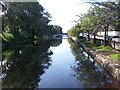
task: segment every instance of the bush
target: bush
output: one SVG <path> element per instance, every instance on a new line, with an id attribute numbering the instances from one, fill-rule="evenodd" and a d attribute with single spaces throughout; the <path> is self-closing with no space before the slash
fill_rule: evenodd
<path id="1" fill-rule="evenodd" d="M 10 33 L 6 32 L 3 32 L 3 34 L 0 34 L 0 38 L 2 38 L 2 43 L 5 44 L 18 42 L 23 40 L 23 37 L 19 34 L 21 33 L 15 33 L 14 35 Z"/>
<path id="2" fill-rule="evenodd" d="M 96 50 L 99 51 L 111 51 L 112 49 L 112 47 L 108 46 L 102 46 L 104 45 L 97 47 Z"/>
<path id="3" fill-rule="evenodd" d="M 110 58 L 114 60 L 119 60 L 120 62 L 120 54 L 112 54 L 111 53 Z"/>
<path id="4" fill-rule="evenodd" d="M 95 46 L 93 41 L 84 41 L 86 42 L 82 42 L 88 47 L 90 47 L 90 48 Z"/>
<path id="5" fill-rule="evenodd" d="M 0 35 L 0 39 L 3 39 L 4 42 L 7 42 L 7 39 L 5 38 L 4 37 L 1 33 Z"/>
<path id="6" fill-rule="evenodd" d="M 14 40 L 14 36 L 10 33 L 4 32 L 2 36 L 1 34 L 3 41 L 4 41 L 8 43 L 12 42 Z"/>

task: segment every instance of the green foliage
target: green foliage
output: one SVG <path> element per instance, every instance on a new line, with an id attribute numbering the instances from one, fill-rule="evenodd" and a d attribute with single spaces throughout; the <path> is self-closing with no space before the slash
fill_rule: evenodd
<path id="1" fill-rule="evenodd" d="M 39 40 L 51 37 L 53 33 L 52 31 L 54 28 L 57 32 L 58 33 L 62 33 L 62 29 L 61 27 L 56 25 L 55 27 L 51 27 L 49 24 L 51 16 L 50 15 L 47 11 L 46 13 L 45 10 L 38 2 L 23 2 L 25 3 L 21 2 L 7 2 L 6 9 L 7 7 L 7 10 L 5 14 L 5 16 L 4 14 L 2 18 L 3 26 L 3 33 L 6 32 L 12 33 L 10 34 L 13 35 L 13 37 L 11 36 L 8 37 L 8 34 L 6 38 L 6 36 L 3 37 L 5 37 L 4 41 L 6 41 L 10 43 L 11 41 L 12 43 L 12 38 L 15 37 L 14 42 L 19 41 L 24 39 L 22 38 L 27 39 L 31 39 L 33 42 L 34 44 L 34 40 L 37 39 Z M 58 28 L 55 28 L 56 27 Z"/>
<path id="2" fill-rule="evenodd" d="M 54 34 L 52 35 L 57 34 L 62 34 L 63 33 L 62 30 L 61 26 L 57 25 L 52 25 L 50 26 L 51 28 L 51 34 Z"/>
<path id="3" fill-rule="evenodd" d="M 104 45 L 97 47 L 96 50 L 99 51 L 111 51 L 113 49 L 109 46 L 102 46 Z"/>
<path id="4" fill-rule="evenodd" d="M 76 37 L 79 33 L 80 31 L 81 30 L 75 27 L 73 27 L 68 31 L 68 35 Z"/>
<path id="5" fill-rule="evenodd" d="M 95 5 L 89 9 L 87 13 L 79 16 L 80 17 L 78 23 L 77 21 L 77 26 L 78 24 L 80 28 L 77 30 L 76 24 L 73 29 L 72 27 L 68 32 L 69 35 L 74 36 L 78 35 L 80 33 L 87 33 L 87 37 L 89 41 L 89 36 L 90 34 L 94 34 L 94 35 L 99 31 L 103 31 L 107 32 L 109 30 L 113 30 L 120 31 L 120 1 L 116 3 L 115 2 L 111 2 L 107 1 L 108 2 L 91 2 L 91 4 Z M 104 38 L 105 43 L 104 43 L 106 46 L 107 42 L 106 44 L 107 37 L 106 39 L 106 34 L 104 35 L 105 39 Z"/>
<path id="6" fill-rule="evenodd" d="M 119 60 L 120 62 L 120 54 L 112 54 L 111 53 L 110 58 L 114 60 Z"/>
<path id="7" fill-rule="evenodd" d="M 8 43 L 13 42 L 14 38 L 13 34 L 5 32 L 3 32 L 2 37 L 3 41 L 7 42 Z"/>
<path id="8" fill-rule="evenodd" d="M 1 38 L 4 42 L 8 40 L 5 38 L 4 37 L 1 33 L 0 36 L 0 40 Z"/>
<path id="9" fill-rule="evenodd" d="M 93 41 L 84 41 L 83 43 L 88 47 L 93 48 L 95 46 Z"/>
<path id="10" fill-rule="evenodd" d="M 8 60 L 9 59 L 10 59 L 14 52 L 15 51 L 7 50 L 4 52 L 2 53 L 4 54 L 2 54 L 4 58 Z"/>
<path id="11" fill-rule="evenodd" d="M 2 32 L 4 33 L 0 34 L 1 39 L 2 37 L 2 42 L 5 44 L 11 43 L 18 42 L 23 40 L 23 37 L 20 35 L 22 34 L 16 33 L 14 35 L 8 32 Z"/>
<path id="12" fill-rule="evenodd" d="M 22 33 L 17 32 L 13 34 L 14 38 L 14 42 L 16 42 L 21 41 L 25 39 L 25 37 L 20 34 Z"/>

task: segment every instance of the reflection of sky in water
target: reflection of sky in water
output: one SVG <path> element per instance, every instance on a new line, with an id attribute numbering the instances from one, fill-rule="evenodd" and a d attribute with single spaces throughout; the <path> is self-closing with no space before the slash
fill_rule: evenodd
<path id="1" fill-rule="evenodd" d="M 42 77 L 42 79 L 39 84 L 40 87 L 49 87 L 47 88 L 51 87 L 52 88 L 57 87 L 55 88 L 60 87 L 64 87 L 62 88 L 69 87 L 77 87 L 77 86 L 76 78 L 74 78 L 71 76 L 73 72 L 70 67 L 70 65 L 74 63 L 74 57 L 71 52 L 69 46 L 70 48 L 70 46 L 67 41 L 67 39 L 64 39 L 62 43 L 59 47 L 51 47 L 51 50 L 54 52 L 52 58 L 53 62 L 52 65 L 46 72 Z M 76 83 L 72 83 L 75 82 L 76 82 Z"/>
<path id="2" fill-rule="evenodd" d="M 75 57 L 72 52 L 70 48 L 70 44 L 68 43 L 67 39 L 63 39 L 62 44 L 59 45 L 61 46 L 53 47 L 49 48 L 52 50 L 53 54 L 51 57 L 52 57 L 52 66 L 42 75 L 41 79 L 42 79 L 39 83 L 39 88 L 79 88 L 92 87 L 94 88 L 99 86 L 100 87 L 99 85 L 104 86 L 105 83 L 112 83 L 108 76 L 106 78 L 104 71 L 95 63 L 94 67 L 90 68 L 91 71 L 88 70 L 90 69 L 84 71 L 83 69 L 87 69 L 85 67 L 85 65 L 89 65 L 90 67 L 89 62 L 81 63 L 80 62 L 75 60 Z M 82 53 L 87 57 L 89 55 L 85 52 Z M 90 56 L 91 61 L 93 62 L 93 60 Z M 96 80 L 99 79 L 101 80 L 95 81 L 93 80 Z M 97 77 L 97 79 L 94 78 Z M 78 70 L 80 69 L 81 71 Z M 102 79 L 100 79 L 101 77 Z M 77 71 L 79 72 L 76 72 Z M 92 75 L 93 74 L 95 75 Z M 100 74 L 102 75 L 99 75 Z M 80 76 L 81 75 L 83 76 Z M 109 80 L 106 80 L 107 79 Z M 90 80 L 92 81 L 89 81 Z M 91 83 L 92 82 L 94 83 Z"/>

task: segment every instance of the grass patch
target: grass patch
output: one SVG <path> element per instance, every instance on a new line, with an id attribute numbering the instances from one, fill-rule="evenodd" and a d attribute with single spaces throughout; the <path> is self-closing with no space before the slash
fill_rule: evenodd
<path id="1" fill-rule="evenodd" d="M 110 58 L 114 60 L 119 60 L 120 62 L 120 54 L 112 54 L 111 53 Z"/>
<path id="2" fill-rule="evenodd" d="M 102 46 L 104 45 L 97 47 L 96 50 L 99 51 L 109 51 L 113 50 L 112 47 L 108 46 Z"/>

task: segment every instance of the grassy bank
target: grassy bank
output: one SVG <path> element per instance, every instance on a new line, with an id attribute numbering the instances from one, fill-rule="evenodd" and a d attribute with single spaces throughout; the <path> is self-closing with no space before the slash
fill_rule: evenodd
<path id="1" fill-rule="evenodd" d="M 89 41 L 85 39 L 79 39 L 78 41 L 84 44 L 85 46 L 86 47 L 91 50 L 97 51 L 97 53 L 99 53 L 105 57 L 109 57 L 109 60 L 112 60 L 116 62 L 117 60 L 119 63 L 120 59 L 120 52 L 116 50 L 109 46 L 100 45 L 94 44 L 95 43 L 91 40 Z"/>
<path id="2" fill-rule="evenodd" d="M 120 61 L 120 54 L 111 54 L 110 57 L 111 59 Z"/>
<path id="3" fill-rule="evenodd" d="M 97 52 L 98 51 L 105 52 L 113 50 L 110 46 L 106 46 L 102 45 L 103 46 L 96 47 Z"/>

